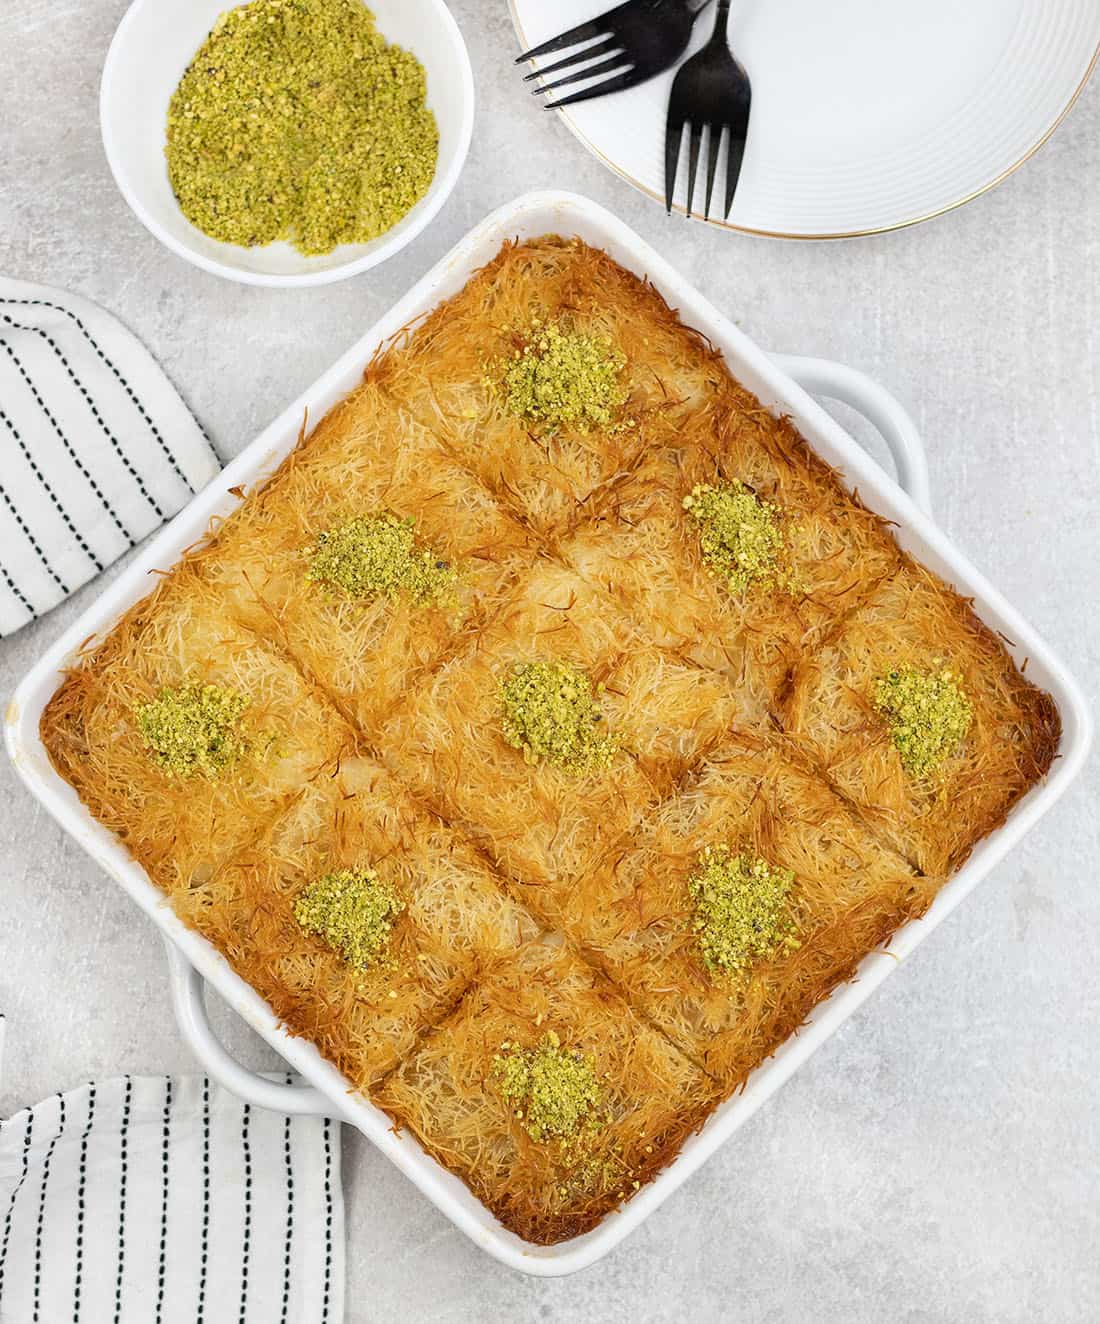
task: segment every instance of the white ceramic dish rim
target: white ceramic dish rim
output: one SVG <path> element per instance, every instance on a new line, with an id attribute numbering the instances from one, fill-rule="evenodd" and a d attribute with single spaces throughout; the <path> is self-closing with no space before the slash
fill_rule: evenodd
<path id="1" fill-rule="evenodd" d="M 176 255 L 210 273 L 240 283 L 264 287 L 291 288 L 313 287 L 338 282 L 377 266 L 415 240 L 435 218 L 452 193 L 466 161 L 472 137 L 476 100 L 472 66 L 462 32 L 444 0 L 426 0 L 434 9 L 442 31 L 448 35 L 453 49 L 454 73 L 461 85 L 463 117 L 458 136 L 459 148 L 407 224 L 364 255 L 338 266 L 290 275 L 252 271 L 215 260 L 179 241 L 158 222 L 132 187 L 110 124 L 109 105 L 121 52 L 124 47 L 128 27 L 150 0 L 132 0 L 112 38 L 104 65 L 100 86 L 99 109 L 102 141 L 110 170 L 125 201 L 149 232 Z M 233 7 L 232 0 L 227 0 L 226 8 Z"/>
<path id="2" fill-rule="evenodd" d="M 181 1028 L 207 1068 L 261 1106 L 336 1116 L 360 1129 L 475 1243 L 506 1265 L 535 1276 L 563 1275 L 587 1267 L 612 1249 L 668 1197 L 752 1114 L 931 932 L 1061 796 L 1082 767 L 1091 741 L 1092 721 L 1080 689 L 1048 646 L 950 542 L 922 510 L 788 374 L 706 301 L 660 256 L 613 215 L 579 195 L 546 191 L 525 195 L 490 215 L 272 424 L 162 531 L 87 612 L 50 647 L 20 685 L 7 708 L 5 731 L 9 752 L 25 783 L 49 811 L 122 886 L 162 930 L 173 956 L 173 988 Z M 508 238 L 550 232 L 577 233 L 652 281 L 689 323 L 705 331 L 725 353 L 735 374 L 770 406 L 788 412 L 822 457 L 839 468 L 869 506 L 897 523 L 899 541 L 974 600 L 979 615 L 1010 639 L 1017 659 L 1029 658 L 1029 674 L 1053 694 L 1064 724 L 1060 755 L 1047 779 L 1021 800 L 1003 826 L 981 843 L 922 920 L 909 923 L 893 937 L 888 952 L 875 952 L 862 963 L 857 980 L 838 989 L 750 1080 L 742 1093 L 722 1104 L 669 1168 L 593 1231 L 554 1247 L 533 1247 L 502 1227 L 458 1179 L 434 1162 L 408 1133 L 395 1134 L 386 1116 L 360 1097 L 310 1043 L 287 1034 L 260 996 L 240 979 L 213 946 L 179 922 L 161 894 L 108 830 L 94 820 L 50 764 L 37 732 L 41 713 L 60 682 L 62 669 L 90 636 L 105 634 L 127 608 L 150 591 L 152 571 L 169 566 L 206 531 L 212 518 L 226 514 L 239 503 L 230 489 L 259 484 L 295 444 L 305 411 L 314 421 L 355 385 L 374 348 L 454 291 Z M 915 431 L 894 401 L 862 376 L 816 360 L 789 360 L 788 365 L 810 388 L 853 403 L 880 424 L 908 470 L 917 496 L 925 500 L 927 484 Z M 200 975 L 304 1077 L 308 1087 L 269 1086 L 272 1093 L 259 1092 L 254 1075 L 235 1064 L 212 1038 L 202 1009 Z"/>

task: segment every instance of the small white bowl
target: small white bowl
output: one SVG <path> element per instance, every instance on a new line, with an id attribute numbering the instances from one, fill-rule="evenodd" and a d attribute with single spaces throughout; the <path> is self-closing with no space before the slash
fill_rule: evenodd
<path id="1" fill-rule="evenodd" d="M 384 37 L 415 53 L 427 72 L 427 100 L 437 119 L 440 137 L 438 167 L 429 191 L 395 227 L 369 243 L 343 245 L 323 257 L 305 257 L 284 241 L 250 249 L 208 238 L 185 218 L 170 187 L 164 151 L 168 105 L 181 77 L 220 14 L 235 6 L 233 0 L 134 0 L 118 28 L 107 55 L 100 90 L 101 131 L 108 162 L 124 198 L 148 230 L 175 253 L 209 272 L 246 284 L 285 287 L 313 286 L 334 282 L 373 267 L 403 248 L 430 223 L 454 188 L 468 153 L 474 118 L 474 84 L 468 53 L 459 29 L 443 0 L 366 0 Z"/>

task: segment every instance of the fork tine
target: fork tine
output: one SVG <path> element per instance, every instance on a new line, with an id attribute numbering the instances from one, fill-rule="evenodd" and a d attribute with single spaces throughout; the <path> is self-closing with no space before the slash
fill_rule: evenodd
<path id="1" fill-rule="evenodd" d="M 579 25 L 525 52 L 516 58 L 515 63 L 519 64 L 544 55 L 551 54 L 575 44 L 598 37 L 605 34 L 606 29 L 601 19 L 597 18 Z"/>
<path id="2" fill-rule="evenodd" d="M 577 103 L 591 98 L 605 95 L 635 86 L 640 81 L 641 76 L 636 68 L 632 67 L 618 75 L 614 75 L 592 86 L 550 103 L 544 103 L 544 109 L 554 109 Z"/>
<path id="3" fill-rule="evenodd" d="M 677 177 L 678 165 L 682 143 L 684 118 L 670 106 L 666 124 L 665 149 L 665 191 L 666 213 L 671 215 Z"/>
<path id="4" fill-rule="evenodd" d="M 545 76 L 566 68 L 589 60 L 605 54 L 614 49 L 616 45 L 616 40 L 614 36 L 608 36 L 605 40 L 589 46 L 570 56 L 538 70 L 534 70 L 526 74 L 523 81 L 530 81 L 536 78 Z"/>
<path id="5" fill-rule="evenodd" d="M 726 187 L 725 192 L 725 209 L 723 219 L 728 219 L 739 180 L 746 144 L 746 139 L 743 133 L 739 134 L 732 125 L 729 132 Z"/>
<path id="6" fill-rule="evenodd" d="M 691 218 L 695 181 L 698 165 L 703 129 L 703 123 L 697 124 L 691 124 L 687 208 L 687 216 Z"/>
<path id="7" fill-rule="evenodd" d="M 551 92 L 568 85 L 584 81 L 590 78 L 604 73 L 611 74 L 629 62 L 625 54 L 619 53 L 596 65 L 582 69 L 577 72 L 561 78 L 552 83 L 546 84 L 532 90 L 533 95 L 540 95 Z"/>
<path id="8" fill-rule="evenodd" d="M 723 129 L 721 124 L 712 123 L 710 127 L 708 145 L 707 174 L 704 219 L 708 221 Z"/>

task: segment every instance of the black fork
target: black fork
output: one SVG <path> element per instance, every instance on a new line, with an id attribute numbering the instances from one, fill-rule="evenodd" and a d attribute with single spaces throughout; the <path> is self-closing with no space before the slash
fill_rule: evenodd
<path id="1" fill-rule="evenodd" d="M 719 0 L 714 31 L 707 45 L 679 69 L 671 90 L 666 131 L 666 208 L 671 214 L 684 127 L 689 125 L 690 137 L 687 214 L 690 218 L 704 127 L 709 127 L 707 174 L 704 218 L 708 218 L 723 131 L 728 132 L 727 167 L 724 219 L 728 217 L 737 186 L 746 145 L 751 105 L 751 86 L 746 72 L 730 52 L 727 35 L 730 0 Z"/>
<path id="2" fill-rule="evenodd" d="M 688 45 L 695 19 L 711 0 L 628 0 L 621 5 L 594 19 L 573 28 L 518 56 L 516 64 L 586 43 L 583 48 L 550 65 L 525 75 L 527 81 L 573 67 L 577 71 L 533 90 L 536 96 L 552 92 L 568 85 L 604 75 L 601 81 L 546 104 L 549 110 L 636 86 L 673 65 Z"/>

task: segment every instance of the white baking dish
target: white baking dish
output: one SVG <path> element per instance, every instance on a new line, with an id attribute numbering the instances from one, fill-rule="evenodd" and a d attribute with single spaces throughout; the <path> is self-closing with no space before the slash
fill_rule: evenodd
<path id="1" fill-rule="evenodd" d="M 772 360 L 685 282 L 670 265 L 609 213 L 575 194 L 540 192 L 524 196 L 493 214 L 473 231 L 311 388 L 297 400 L 155 539 L 100 599 L 46 654 L 18 688 L 6 715 L 9 751 L 24 780 L 53 815 L 132 896 L 166 935 L 179 1026 L 206 1067 L 220 1082 L 257 1104 L 286 1111 L 323 1113 L 348 1121 L 373 1140 L 459 1228 L 501 1262 L 531 1274 L 560 1275 L 586 1267 L 613 1248 L 690 1175 L 839 1026 L 990 870 L 1065 790 L 1082 766 L 1091 738 L 1091 718 L 1079 689 L 1050 649 L 976 569 L 952 547 L 927 514 L 927 471 L 915 429 L 895 401 L 861 374 L 816 360 Z M 123 612 L 152 588 L 150 572 L 168 567 L 204 533 L 213 517 L 227 514 L 239 501 L 232 489 L 259 484 L 294 446 L 305 412 L 314 421 L 355 386 L 375 347 L 454 291 L 510 237 L 547 233 L 577 234 L 652 281 L 689 324 L 704 330 L 726 355 L 732 372 L 770 407 L 789 413 L 816 450 L 840 471 L 870 507 L 897 524 L 900 542 L 975 602 L 982 619 L 1009 638 L 1016 658 L 1028 660 L 1028 675 L 1054 696 L 1064 726 L 1060 754 L 1049 777 L 1020 802 L 1002 827 L 981 843 L 922 920 L 908 924 L 892 938 L 889 956 L 877 952 L 863 961 L 857 981 L 841 987 L 815 1010 L 805 1027 L 753 1074 L 744 1092 L 722 1104 L 667 1170 L 595 1230 L 555 1247 L 533 1247 L 503 1228 L 458 1179 L 435 1164 L 408 1134 L 394 1135 L 387 1117 L 351 1091 L 348 1083 L 308 1042 L 285 1034 L 267 1004 L 235 974 L 217 951 L 178 921 L 159 892 L 111 834 L 90 817 L 72 790 L 52 769 L 38 735 L 40 715 L 77 650 L 89 637 L 105 635 Z M 202 1003 L 203 977 L 310 1083 L 283 1087 L 261 1079 L 234 1062 L 212 1036 Z M 889 442 L 910 495 L 884 473 L 806 391 L 846 400 L 871 418 Z"/>

